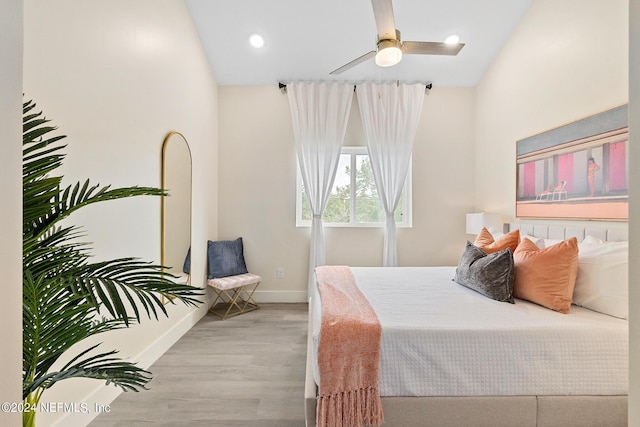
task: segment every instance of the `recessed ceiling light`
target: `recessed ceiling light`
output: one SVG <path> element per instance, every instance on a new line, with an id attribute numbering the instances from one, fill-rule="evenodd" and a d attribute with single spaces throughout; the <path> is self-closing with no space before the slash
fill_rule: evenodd
<path id="1" fill-rule="evenodd" d="M 451 35 L 445 39 L 445 43 L 448 44 L 455 44 L 459 43 L 459 36 L 455 35 Z"/>
<path id="2" fill-rule="evenodd" d="M 252 46 L 256 48 L 260 48 L 264 46 L 264 41 L 263 37 L 258 34 L 254 34 L 249 37 L 249 41 Z"/>

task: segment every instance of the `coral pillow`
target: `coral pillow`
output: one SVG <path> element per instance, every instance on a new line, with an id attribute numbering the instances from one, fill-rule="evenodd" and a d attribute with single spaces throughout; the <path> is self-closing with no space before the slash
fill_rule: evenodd
<path id="1" fill-rule="evenodd" d="M 514 297 L 530 301 L 562 313 L 568 313 L 571 305 L 578 267 L 578 243 L 575 237 L 543 249 L 538 248 L 535 243 L 525 239 L 519 244 L 514 253 L 515 274 Z"/>
<path id="2" fill-rule="evenodd" d="M 514 252 L 518 245 L 520 240 L 519 230 L 514 230 L 495 239 L 487 229 L 483 227 L 479 234 L 477 236 L 474 242 L 474 246 L 478 247 L 488 254 L 501 251 L 507 248 Z"/>

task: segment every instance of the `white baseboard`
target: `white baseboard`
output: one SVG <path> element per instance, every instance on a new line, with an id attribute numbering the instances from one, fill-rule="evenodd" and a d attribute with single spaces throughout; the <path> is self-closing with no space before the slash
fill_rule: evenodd
<path id="1" fill-rule="evenodd" d="M 253 296 L 255 301 L 258 303 L 303 303 L 307 302 L 307 291 L 262 291 L 256 290 Z"/>

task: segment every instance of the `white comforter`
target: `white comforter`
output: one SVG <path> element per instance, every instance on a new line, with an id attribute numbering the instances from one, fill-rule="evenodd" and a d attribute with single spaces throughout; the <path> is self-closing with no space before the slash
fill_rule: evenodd
<path id="1" fill-rule="evenodd" d="M 382 396 L 575 395 L 626 395 L 628 391 L 628 344 L 627 321 L 573 306 L 569 314 L 564 315 L 522 300 L 516 300 L 516 304 L 497 302 L 453 282 L 454 267 L 437 267 L 365 268 L 352 268 L 358 285 L 377 313 L 382 326 L 380 389 Z M 317 350 L 320 306 L 317 293 L 314 298 L 314 349 Z"/>

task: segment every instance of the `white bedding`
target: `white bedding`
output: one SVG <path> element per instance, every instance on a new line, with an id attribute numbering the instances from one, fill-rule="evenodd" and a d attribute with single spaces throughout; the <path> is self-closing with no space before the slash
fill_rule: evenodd
<path id="1" fill-rule="evenodd" d="M 492 300 L 453 282 L 455 267 L 354 268 L 352 270 L 360 288 L 375 310 L 382 326 L 380 390 L 382 396 L 486 396 L 509 395 L 626 395 L 628 391 L 628 344 L 627 321 L 575 306 L 566 315 L 520 300 L 512 304 Z M 314 351 L 317 352 L 320 308 L 318 294 L 312 297 L 314 336 Z"/>

